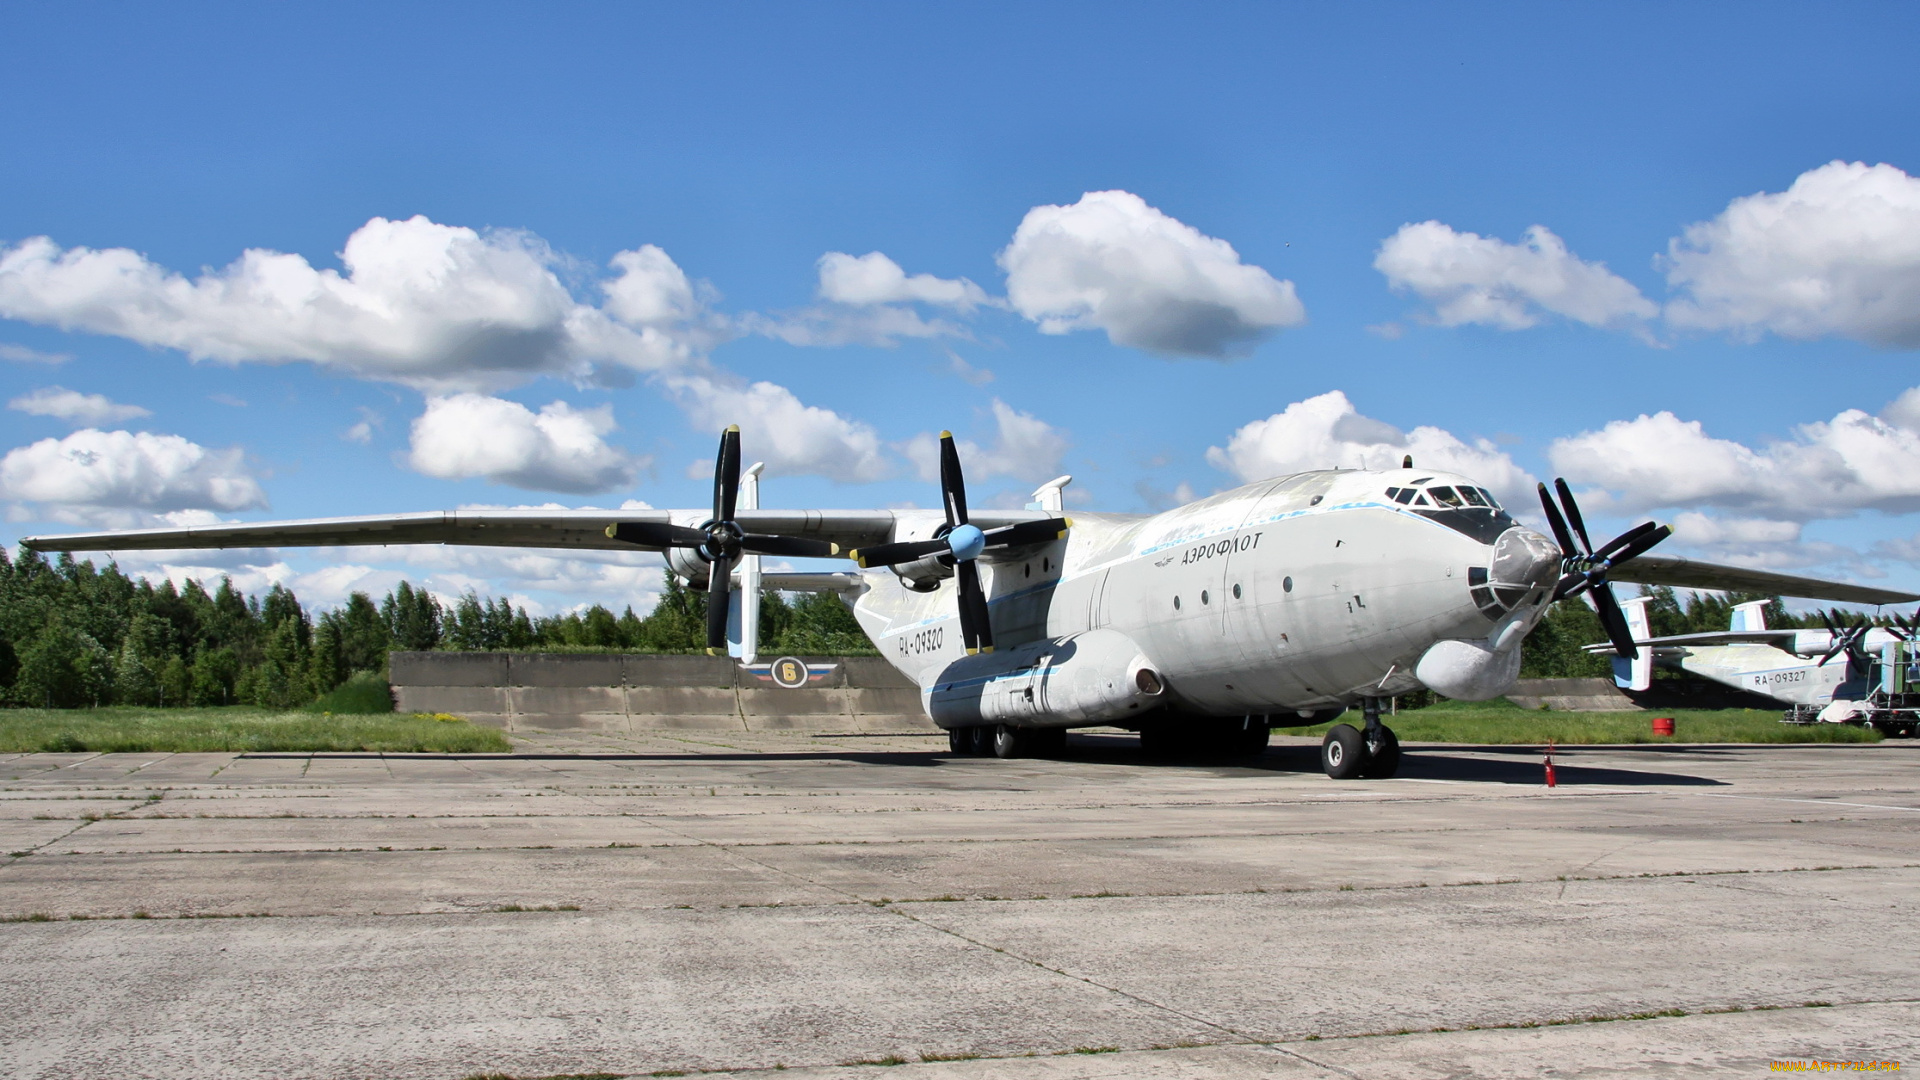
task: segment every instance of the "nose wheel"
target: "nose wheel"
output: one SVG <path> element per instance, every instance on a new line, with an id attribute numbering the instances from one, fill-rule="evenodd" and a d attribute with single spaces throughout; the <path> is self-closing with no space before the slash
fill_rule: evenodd
<path id="1" fill-rule="evenodd" d="M 1390 778 L 1397 772 L 1401 756 L 1397 736 L 1379 720 L 1378 699 L 1363 699 L 1363 713 L 1366 719 L 1364 731 L 1347 724 L 1335 724 L 1322 740 L 1322 768 L 1332 779 Z"/>

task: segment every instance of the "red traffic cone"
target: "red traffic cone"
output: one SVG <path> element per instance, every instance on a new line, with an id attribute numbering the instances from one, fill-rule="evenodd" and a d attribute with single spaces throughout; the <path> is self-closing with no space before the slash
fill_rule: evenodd
<path id="1" fill-rule="evenodd" d="M 1547 788 L 1552 788 L 1556 786 L 1556 776 L 1552 757 L 1553 751 L 1553 744 L 1550 740 L 1544 759 L 1545 781 Z"/>

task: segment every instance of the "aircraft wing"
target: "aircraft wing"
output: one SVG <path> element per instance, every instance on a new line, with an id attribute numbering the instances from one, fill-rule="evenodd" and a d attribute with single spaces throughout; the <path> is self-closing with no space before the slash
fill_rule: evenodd
<path id="1" fill-rule="evenodd" d="M 1898 604 L 1920 601 L 1920 594 L 1915 594 L 1757 570 L 1707 563 L 1683 557 L 1645 554 L 1614 565 L 1608 576 L 1615 581 L 1721 591 L 1733 590 L 1770 595 L 1874 605 Z"/>
<path id="2" fill-rule="evenodd" d="M 1796 629 L 1770 629 L 1751 631 L 1713 631 L 1639 639 L 1635 640 L 1636 645 L 1657 647 L 1694 645 L 1701 646 L 1745 644 L 1777 645 L 1791 640 L 1804 631 Z M 1586 652 L 1612 656 L 1616 651 L 1611 642 L 1582 646 Z"/>
<path id="3" fill-rule="evenodd" d="M 708 510 L 500 510 L 486 509 L 271 522 L 210 525 L 24 538 L 21 544 L 34 551 L 102 551 L 211 548 L 294 547 L 429 544 L 636 551 L 649 549 L 607 538 L 605 528 L 619 522 L 671 523 L 694 526 L 711 516 Z M 890 510 L 803 510 L 739 510 L 734 517 L 746 531 L 829 540 L 847 548 L 889 542 L 893 537 L 897 512 Z M 974 513 L 970 520 L 984 529 L 1049 517 L 1046 512 L 1021 510 Z"/>

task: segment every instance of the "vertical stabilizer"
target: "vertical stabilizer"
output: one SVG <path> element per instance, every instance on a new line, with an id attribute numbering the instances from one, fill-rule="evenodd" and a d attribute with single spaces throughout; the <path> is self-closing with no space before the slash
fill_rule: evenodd
<path id="1" fill-rule="evenodd" d="M 1736 632 L 1765 630 L 1765 609 L 1771 601 L 1761 600 L 1736 605 L 1733 609 L 1729 629 Z"/>
<path id="2" fill-rule="evenodd" d="M 762 572 L 762 556 L 746 552 L 738 561 L 739 586 L 729 596 L 728 646 L 730 655 L 737 657 L 742 665 L 751 664 L 756 661 L 760 619 Z M 737 504 L 739 509 L 758 509 L 758 482 L 764 463 L 756 462 L 742 472 Z"/>
<path id="3" fill-rule="evenodd" d="M 1643 691 L 1650 689 L 1653 663 L 1652 649 L 1649 645 L 1639 648 L 1637 658 L 1630 660 L 1616 656 L 1612 661 L 1616 685 L 1624 690 Z M 1652 598 L 1643 596 L 1619 601 L 1619 605 L 1623 612 L 1632 638 L 1638 643 L 1652 637 L 1646 608 Z"/>

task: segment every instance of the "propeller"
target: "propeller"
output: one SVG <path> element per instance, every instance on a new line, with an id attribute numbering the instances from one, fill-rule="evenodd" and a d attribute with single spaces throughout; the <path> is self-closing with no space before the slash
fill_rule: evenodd
<path id="1" fill-rule="evenodd" d="M 1538 485 L 1540 499 L 1554 537 L 1563 554 L 1562 575 L 1552 598 L 1559 601 L 1589 592 L 1601 622 L 1618 654 L 1630 660 L 1638 658 L 1638 649 L 1623 613 L 1611 590 L 1607 576 L 1612 567 L 1641 555 L 1671 535 L 1672 528 L 1649 521 L 1635 526 L 1595 550 L 1571 489 L 1563 478 L 1555 478 L 1559 506 L 1544 483 Z"/>
<path id="2" fill-rule="evenodd" d="M 749 533 L 735 520 L 739 488 L 741 456 L 739 426 L 729 426 L 720 438 L 714 475 L 712 516 L 698 528 L 647 522 L 616 523 L 605 530 L 609 538 L 652 549 L 678 548 L 691 549 L 710 564 L 707 613 L 707 652 L 713 656 L 725 652 L 732 563 L 743 553 L 793 557 L 831 557 L 841 554 L 837 544 L 811 538 Z"/>
<path id="3" fill-rule="evenodd" d="M 1071 526 L 1070 518 L 1054 518 L 1020 523 L 984 531 L 969 523 L 963 473 L 952 433 L 943 430 L 940 441 L 940 479 L 947 524 L 930 540 L 904 541 L 851 550 L 846 554 L 862 567 L 891 566 L 935 556 L 954 566 L 958 589 L 958 611 L 964 645 L 968 654 L 994 651 L 989 613 L 975 560 L 988 549 L 1049 542 L 1064 537 Z"/>
<path id="4" fill-rule="evenodd" d="M 1850 662 L 1864 670 L 1869 661 L 1860 643 L 1872 626 L 1864 622 L 1856 625 L 1836 626 L 1835 620 L 1826 612 L 1821 612 L 1821 618 L 1827 629 L 1833 644 L 1815 666 L 1823 666 L 1836 655 L 1844 650 Z"/>

